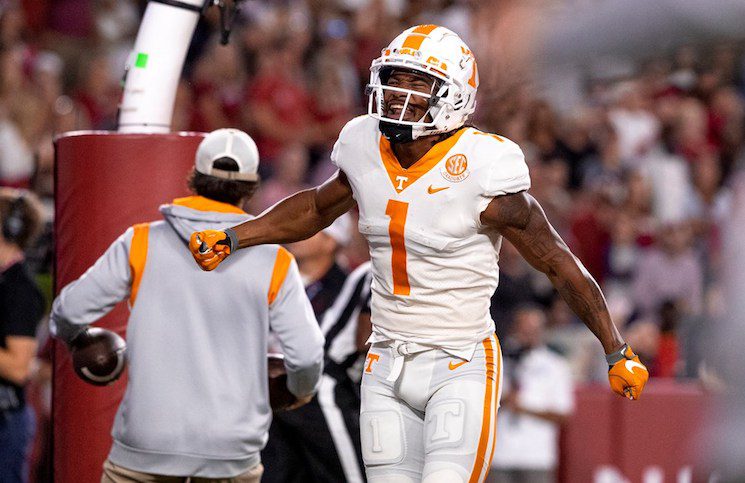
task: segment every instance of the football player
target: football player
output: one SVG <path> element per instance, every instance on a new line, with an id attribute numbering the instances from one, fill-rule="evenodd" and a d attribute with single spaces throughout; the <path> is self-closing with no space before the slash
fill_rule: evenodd
<path id="1" fill-rule="evenodd" d="M 321 186 L 288 197 L 258 218 L 226 230 L 194 232 L 189 245 L 193 255 L 202 269 L 212 270 L 235 250 L 259 244 L 291 242 L 309 237 L 357 204 L 360 214 L 359 229 L 369 242 L 372 265 L 372 334 L 362 382 L 361 441 L 367 476 L 371 482 L 427 482 L 484 481 L 493 455 L 497 409 L 501 384 L 501 353 L 489 312 L 490 297 L 498 282 L 498 252 L 502 237 L 507 238 L 533 266 L 545 273 L 575 313 L 599 339 L 607 355 L 611 388 L 628 399 L 638 399 L 649 374 L 622 338 L 611 319 L 598 285 L 548 222 L 541 207 L 527 191 L 531 182 L 521 149 L 507 138 L 480 131 L 465 124 L 475 108 L 478 83 L 477 63 L 471 51 L 453 31 L 433 25 L 420 25 L 404 31 L 372 62 L 368 114 L 352 120 L 343 129 L 330 157 L 340 170 Z"/>

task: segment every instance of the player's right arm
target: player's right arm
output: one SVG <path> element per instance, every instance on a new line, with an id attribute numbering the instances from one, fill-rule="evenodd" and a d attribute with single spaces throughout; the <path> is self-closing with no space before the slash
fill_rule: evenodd
<path id="1" fill-rule="evenodd" d="M 342 171 L 338 171 L 335 175 L 318 187 L 298 192 L 273 206 L 258 217 L 224 231 L 216 230 L 206 230 L 192 233 L 189 247 L 195 259 L 203 270 L 213 270 L 221 261 L 235 250 L 261 244 L 278 243 L 289 243 L 307 239 L 328 226 L 337 218 L 353 207 L 355 203 L 349 182 Z"/>

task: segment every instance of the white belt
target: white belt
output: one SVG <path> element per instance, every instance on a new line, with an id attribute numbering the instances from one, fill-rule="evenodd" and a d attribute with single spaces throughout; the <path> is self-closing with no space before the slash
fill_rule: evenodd
<path id="1" fill-rule="evenodd" d="M 424 345 L 412 342 L 395 341 L 391 342 L 390 347 L 393 357 L 390 372 L 386 380 L 390 382 L 395 382 L 400 375 L 402 370 L 405 356 L 412 355 L 437 348 L 433 346 Z"/>

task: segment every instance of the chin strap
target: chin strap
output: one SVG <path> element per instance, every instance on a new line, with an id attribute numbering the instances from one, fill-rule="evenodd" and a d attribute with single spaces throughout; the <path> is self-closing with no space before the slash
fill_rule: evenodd
<path id="1" fill-rule="evenodd" d="M 404 126 L 389 122 L 379 121 L 379 129 L 383 135 L 392 143 L 405 143 L 413 141 L 413 130 L 412 126 Z"/>

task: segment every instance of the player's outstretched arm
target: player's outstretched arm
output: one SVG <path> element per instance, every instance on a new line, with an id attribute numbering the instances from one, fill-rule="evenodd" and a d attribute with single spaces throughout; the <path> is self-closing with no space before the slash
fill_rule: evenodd
<path id="1" fill-rule="evenodd" d="M 290 243 L 308 238 L 330 225 L 333 221 L 355 205 L 350 185 L 343 172 L 338 171 L 335 175 L 318 187 L 298 192 L 279 202 L 254 219 L 226 230 L 206 230 L 192 234 L 189 247 L 195 259 L 203 270 L 212 270 L 217 267 L 222 260 L 237 249 L 266 243 Z"/>
<path id="2" fill-rule="evenodd" d="M 483 224 L 495 228 L 512 243 L 525 259 L 534 267 L 547 275 L 556 289 L 571 308 L 600 341 L 605 351 L 610 368 L 609 377 L 614 391 L 631 399 L 637 399 L 648 379 L 648 372 L 621 337 L 610 317 L 604 297 L 597 283 L 581 263 L 571 252 L 565 243 L 547 220 L 544 211 L 535 199 L 525 192 L 495 197 L 480 216 Z"/>

